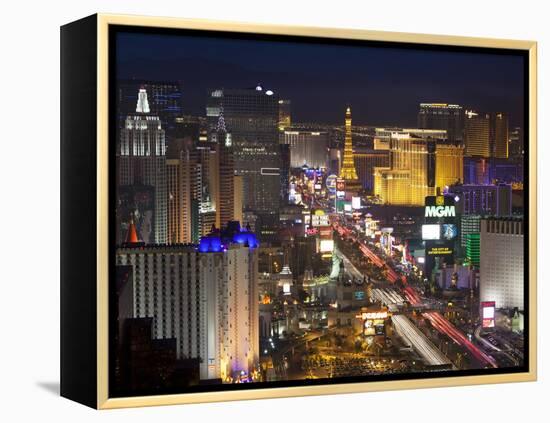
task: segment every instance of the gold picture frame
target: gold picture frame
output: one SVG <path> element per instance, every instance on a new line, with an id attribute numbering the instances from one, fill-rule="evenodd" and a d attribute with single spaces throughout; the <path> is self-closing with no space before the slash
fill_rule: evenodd
<path id="1" fill-rule="evenodd" d="M 242 400 L 330 394 L 334 394 L 486 384 L 535 381 L 537 377 L 537 298 L 536 294 L 537 264 L 537 157 L 536 153 L 537 125 L 537 44 L 533 41 L 523 41 L 455 36 L 373 31 L 354 29 L 323 28 L 172 18 L 97 14 L 96 19 L 97 49 L 96 84 L 97 88 L 96 107 L 97 118 L 96 123 L 97 138 L 96 161 L 96 188 L 95 197 L 97 208 L 95 212 L 97 241 L 95 250 L 96 260 L 96 355 L 96 408 L 101 409 Z M 108 156 L 109 128 L 109 29 L 110 25 L 153 28 L 188 29 L 260 34 L 330 38 L 342 40 L 365 40 L 394 43 L 421 44 L 520 50 L 528 53 L 529 68 L 528 83 L 529 104 L 528 139 L 529 167 L 527 171 L 529 180 L 529 254 L 528 258 L 529 278 L 529 317 L 528 321 L 529 371 L 525 372 L 468 376 L 430 377 L 392 381 L 381 381 L 290 387 L 284 387 L 193 393 L 112 398 L 108 394 L 109 321 L 108 316 L 109 292 L 108 288 L 109 274 L 109 180 L 108 176 L 109 160 Z M 66 396 L 71 397 L 67 390 Z"/>

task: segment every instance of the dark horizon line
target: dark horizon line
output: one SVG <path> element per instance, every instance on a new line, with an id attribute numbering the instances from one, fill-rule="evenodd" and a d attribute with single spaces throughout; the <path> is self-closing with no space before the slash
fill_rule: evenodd
<path id="1" fill-rule="evenodd" d="M 523 128 L 512 120 L 512 112 L 501 110 L 485 110 L 456 102 L 430 101 L 419 101 L 418 107 L 422 104 L 456 104 L 463 108 L 464 111 L 469 110 L 473 110 L 479 113 L 504 113 L 508 116 L 509 128 Z M 345 107 L 351 106 L 352 110 L 352 126 L 359 126 L 389 128 L 410 128 L 419 129 L 417 124 L 413 125 L 406 124 L 404 125 L 397 125 L 393 123 L 377 124 L 364 123 L 361 119 L 358 123 L 353 124 L 356 119 L 353 113 L 353 103 L 345 102 L 343 108 L 342 116 L 345 116 Z M 132 82 L 171 84 L 176 84 L 180 86 L 181 93 L 183 98 L 185 92 L 182 88 L 182 80 L 168 80 L 141 78 L 117 78 L 117 83 Z M 326 121 L 297 120 L 296 123 L 301 124 L 312 124 L 338 126 L 345 126 L 344 118 L 339 118 L 338 121 Z M 186 116 L 198 118 L 206 118 L 206 114 L 196 114 L 192 112 L 190 113 L 182 113 L 181 116 Z M 291 122 L 292 120 L 292 104 L 293 100 L 288 96 L 283 96 L 278 99 L 291 101 Z M 254 89 L 254 85 L 249 87 L 231 88 L 232 89 Z M 215 89 L 204 89 L 206 94 Z M 185 110 L 183 101 L 181 105 L 182 111 Z M 203 106 L 205 111 L 207 106 L 206 101 Z M 195 108 L 189 107 L 189 111 Z M 137 93 L 136 98 L 137 101 Z"/>

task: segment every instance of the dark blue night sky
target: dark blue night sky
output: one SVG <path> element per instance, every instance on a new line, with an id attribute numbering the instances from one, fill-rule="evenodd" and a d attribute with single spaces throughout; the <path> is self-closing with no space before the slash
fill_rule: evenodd
<path id="1" fill-rule="evenodd" d="M 345 105 L 351 104 L 355 124 L 378 125 L 416 126 L 418 104 L 422 102 L 456 103 L 479 110 L 509 112 L 511 125 L 523 125 L 524 78 L 523 57 L 519 55 L 503 55 L 488 53 L 456 52 L 350 45 L 341 45 L 213 38 L 193 35 L 165 35 L 130 33 L 117 33 L 117 77 L 156 80 L 181 81 L 183 89 L 183 105 L 185 114 L 204 115 L 207 93 L 214 88 L 243 88 L 255 86 L 258 82 L 292 102 L 292 119 L 296 122 L 343 123 Z"/>

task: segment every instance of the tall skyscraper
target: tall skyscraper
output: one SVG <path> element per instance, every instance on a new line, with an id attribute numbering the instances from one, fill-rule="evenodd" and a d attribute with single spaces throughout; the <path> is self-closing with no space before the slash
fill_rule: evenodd
<path id="1" fill-rule="evenodd" d="M 484 112 L 466 111 L 465 116 L 465 129 L 464 129 L 466 148 L 466 155 L 470 157 L 485 158 L 508 159 L 510 138 L 509 130 L 508 115 L 502 112 L 496 112 L 490 113 Z"/>
<path id="2" fill-rule="evenodd" d="M 418 128 L 425 129 L 441 129 L 447 131 L 449 142 L 453 144 L 463 144 L 463 138 L 464 117 L 462 106 L 454 104 L 438 103 L 421 103 L 418 115 Z"/>
<path id="3" fill-rule="evenodd" d="M 348 106 L 346 110 L 345 119 L 345 137 L 343 159 L 339 176 L 345 180 L 346 187 L 346 191 L 350 190 L 352 191 L 361 189 L 361 186 L 355 167 L 354 155 L 352 137 L 352 125 L 351 108 Z"/>
<path id="4" fill-rule="evenodd" d="M 466 111 L 464 128 L 465 148 L 465 155 L 469 157 L 481 157 L 486 158 L 490 157 L 491 149 L 491 132 L 490 115 L 487 113 L 479 113 L 472 111 Z"/>
<path id="5" fill-rule="evenodd" d="M 243 177 L 243 208 L 253 212 L 258 215 L 262 229 L 272 230 L 277 221 L 280 193 L 280 156 L 278 123 L 279 119 L 279 105 L 278 96 L 271 90 L 265 90 L 261 85 L 251 89 L 219 89 L 211 92 L 207 104 L 207 120 L 210 128 L 214 128 L 217 124 L 222 107 L 225 123 L 231 132 L 234 157 L 235 174 Z"/>
<path id="6" fill-rule="evenodd" d="M 509 156 L 509 127 L 507 114 L 501 112 L 491 113 L 491 131 L 492 157 L 499 159 L 507 159 Z"/>
<path id="7" fill-rule="evenodd" d="M 198 249 L 201 254 L 201 270 L 204 285 L 210 288 L 208 293 L 206 305 L 208 318 L 204 322 L 208 330 L 207 345 L 208 353 L 205 357 L 208 365 L 209 375 L 217 375 L 217 370 L 212 366 L 218 362 L 221 380 L 240 378 L 242 372 L 250 375 L 259 364 L 258 251 L 258 243 L 252 232 L 242 231 L 238 222 L 232 222 L 220 232 L 214 233 L 202 239 Z"/>
<path id="8" fill-rule="evenodd" d="M 175 151 L 171 151 L 167 163 L 168 214 L 168 243 L 190 243 L 199 241 L 201 223 L 199 210 L 202 199 L 202 167 L 199 161 L 197 151 L 193 149 L 192 145 L 188 145 L 186 148 Z"/>
<path id="9" fill-rule="evenodd" d="M 442 188 L 458 183 L 461 183 L 464 179 L 464 147 L 460 145 L 445 143 L 438 143 L 436 146 L 436 186 Z"/>
<path id="10" fill-rule="evenodd" d="M 510 130 L 509 136 L 510 138 L 509 152 L 510 156 L 514 158 L 522 158 L 523 156 L 524 145 L 523 136 L 523 131 L 521 127 L 515 127 Z"/>
<path id="11" fill-rule="evenodd" d="M 117 81 L 118 109 L 118 115 L 122 126 L 127 115 L 132 113 L 135 109 L 135 94 L 141 87 L 147 91 L 150 110 L 151 114 L 159 117 L 163 128 L 167 131 L 167 135 L 172 139 L 172 130 L 174 129 L 175 119 L 179 117 L 183 114 L 182 105 L 182 96 L 181 83 L 178 81 L 156 81 L 135 79 Z"/>
<path id="12" fill-rule="evenodd" d="M 280 193 L 281 205 L 283 206 L 287 204 L 289 200 L 290 179 L 291 159 L 291 146 L 288 144 L 282 143 L 279 145 L 280 149 L 280 158 L 281 162 L 280 173 Z"/>
<path id="13" fill-rule="evenodd" d="M 125 194 L 128 190 L 142 190 L 149 193 L 154 199 L 152 209 L 140 209 L 140 204 L 127 205 L 133 216 L 120 215 L 125 211 L 120 207 L 117 208 L 117 239 L 121 240 L 125 229 L 128 225 L 130 219 L 136 219 L 140 235 L 145 243 L 167 243 L 167 203 L 166 180 L 166 152 L 165 133 L 159 117 L 151 114 L 146 89 L 140 88 L 134 113 L 127 116 L 124 126 L 121 132 L 116 154 L 117 184 L 117 203 L 120 205 Z M 134 196 L 134 200 L 140 197 Z"/>
<path id="14" fill-rule="evenodd" d="M 245 226 L 243 216 L 243 175 L 234 175 L 233 179 L 234 187 L 233 191 L 234 195 L 233 201 L 234 209 L 233 216 L 234 214 L 234 220 L 241 223 L 241 225 Z"/>
<path id="15" fill-rule="evenodd" d="M 280 131 L 283 131 L 291 126 L 291 100 L 285 99 L 281 99 L 278 101 L 279 107 L 279 115 L 278 126 Z"/>
<path id="16" fill-rule="evenodd" d="M 213 146 L 213 155 L 211 159 L 213 164 L 211 171 L 211 178 L 214 182 L 216 188 L 212 191 L 213 201 L 213 205 L 216 212 L 216 227 L 221 227 L 231 221 L 235 220 L 234 193 L 235 176 L 232 137 L 226 126 L 222 109 L 220 113 L 216 127 L 210 132 L 209 139 Z"/>
<path id="17" fill-rule="evenodd" d="M 201 117 L 186 115 L 178 116 L 175 119 L 173 134 L 173 140 L 184 139 L 191 139 L 194 144 L 201 140 L 201 137 L 206 128 L 205 118 Z M 171 145 L 168 145 L 167 148 L 170 149 Z"/>
<path id="18" fill-rule="evenodd" d="M 513 218 L 490 218 L 481 220 L 480 245 L 480 301 L 495 301 L 496 308 L 515 308 L 524 309 L 524 226 L 523 219 Z"/>

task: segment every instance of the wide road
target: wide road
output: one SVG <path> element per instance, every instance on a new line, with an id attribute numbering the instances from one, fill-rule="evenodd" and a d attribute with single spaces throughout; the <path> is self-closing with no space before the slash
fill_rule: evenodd
<path id="1" fill-rule="evenodd" d="M 346 256 L 336 247 L 335 246 L 333 253 L 336 257 L 340 258 L 343 262 L 345 271 L 351 276 L 361 281 L 363 280 L 364 276 Z"/>
<path id="2" fill-rule="evenodd" d="M 391 318 L 393 324 L 400 337 L 416 351 L 427 365 L 435 366 L 448 365 L 452 365 L 452 363 L 405 315 L 400 315 L 394 314 Z"/>
<path id="3" fill-rule="evenodd" d="M 405 299 L 396 289 L 388 288 L 376 288 L 372 290 L 374 298 L 379 301 L 383 304 L 387 306 L 394 305 L 404 305 Z"/>
<path id="4" fill-rule="evenodd" d="M 367 246 L 364 241 L 359 239 L 354 233 L 354 229 L 343 226 L 339 222 L 335 221 L 333 223 L 333 227 L 343 239 L 348 238 L 358 243 L 360 252 L 375 265 L 386 270 L 386 277 L 389 282 L 394 283 L 400 278 L 392 267 L 380 256 L 372 249 Z"/>
<path id="5" fill-rule="evenodd" d="M 457 344 L 466 348 L 473 356 L 476 359 L 484 365 L 496 368 L 498 367 L 496 360 L 487 354 L 474 344 L 460 331 L 437 311 L 423 312 L 422 315 L 425 319 L 429 320 L 433 327 L 434 327 L 441 333 L 445 334 Z"/>

